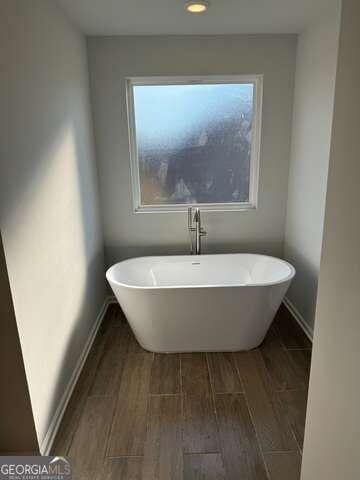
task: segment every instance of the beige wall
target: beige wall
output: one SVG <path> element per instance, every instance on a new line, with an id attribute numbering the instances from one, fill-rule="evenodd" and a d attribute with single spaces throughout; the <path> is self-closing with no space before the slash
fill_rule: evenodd
<path id="1" fill-rule="evenodd" d="M 340 4 L 317 24 L 300 35 L 298 43 L 296 70 L 291 155 L 289 177 L 286 228 L 284 247 L 285 258 L 295 266 L 297 274 L 286 296 L 312 332 L 314 321 L 318 278 L 320 263 L 328 167 L 332 125 L 340 13 Z"/>
<path id="2" fill-rule="evenodd" d="M 186 225 L 187 221 L 184 213 L 162 214 L 133 214 L 130 181 L 130 166 L 125 94 L 125 76 L 233 74 L 264 74 L 264 94 L 259 199 L 258 211 L 218 213 L 203 213 L 203 219 L 208 235 L 203 243 L 205 252 L 251 251 L 282 255 L 286 205 L 295 60 L 296 36 L 286 35 L 266 35 L 222 37 L 162 37 L 133 37 L 89 38 L 88 42 L 91 88 L 94 113 L 106 254 L 108 265 L 124 257 L 152 254 L 187 253 L 189 249 Z"/>
<path id="3" fill-rule="evenodd" d="M 360 144 L 359 126 L 360 86 L 360 2 L 356 0 L 343 0 L 343 13 L 341 27 L 335 101 L 333 132 L 330 158 L 322 256 L 316 317 L 314 343 L 303 459 L 302 480 L 354 480 L 360 478 L 359 446 L 360 442 L 360 389 L 359 376 L 360 354 L 360 323 L 359 319 L 360 285 L 360 224 L 359 220 L 360 200 L 360 164 L 359 160 Z"/>
<path id="4" fill-rule="evenodd" d="M 97 191 L 92 132 L 88 94 L 88 79 L 85 41 L 70 24 L 54 3 L 42 0 L 5 0 L 1 2 L 0 56 L 5 67 L 1 70 L 0 149 L 0 221 L 17 322 L 39 443 L 43 444 L 48 429 L 104 300 L 105 290 L 102 239 L 97 200 Z"/>
<path id="5" fill-rule="evenodd" d="M 7 271 L 1 236 L 0 237 L 0 356 L 0 381 L 2 394 L 0 396 L 0 455 L 9 454 L 16 454 L 38 452 L 38 446 L 32 410 L 19 338 Z"/>

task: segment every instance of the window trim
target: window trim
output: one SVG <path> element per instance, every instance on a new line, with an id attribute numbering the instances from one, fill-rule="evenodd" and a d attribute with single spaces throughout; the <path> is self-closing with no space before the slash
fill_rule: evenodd
<path id="1" fill-rule="evenodd" d="M 258 74 L 254 75 L 222 75 L 188 76 L 160 76 L 138 77 L 126 77 L 126 95 L 130 157 L 130 166 L 132 194 L 133 213 L 162 213 L 185 212 L 191 206 L 196 206 L 205 211 L 239 211 L 256 210 L 258 205 L 258 196 L 260 161 L 260 152 L 262 119 L 263 75 Z M 250 83 L 254 84 L 253 107 L 254 116 L 250 163 L 249 202 L 223 203 L 167 204 L 141 205 L 140 175 L 136 136 L 133 87 L 140 85 L 167 85 L 206 84 L 233 84 Z"/>

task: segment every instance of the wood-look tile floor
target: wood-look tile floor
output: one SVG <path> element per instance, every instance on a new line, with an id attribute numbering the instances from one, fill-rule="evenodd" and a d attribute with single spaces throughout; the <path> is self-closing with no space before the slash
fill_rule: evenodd
<path id="1" fill-rule="evenodd" d="M 259 348 L 248 352 L 224 353 L 153 354 L 143 350 L 137 343 L 118 305 L 113 304 L 109 308 L 87 360 L 64 416 L 51 453 L 69 457 L 73 467 L 73 480 L 201 480 L 299 480 L 311 353 L 311 344 L 285 307 L 281 307 L 264 342 Z"/>

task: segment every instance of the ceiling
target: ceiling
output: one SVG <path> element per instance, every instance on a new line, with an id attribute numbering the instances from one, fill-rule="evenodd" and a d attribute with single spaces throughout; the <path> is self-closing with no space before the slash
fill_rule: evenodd
<path id="1" fill-rule="evenodd" d="M 57 0 L 59 4 L 75 24 L 87 35 L 141 35 L 180 34 L 226 34 L 249 33 L 299 33 L 325 15 L 339 0 L 210 0 L 210 6 L 207 12 L 203 14 L 189 14 L 184 9 L 185 0 Z"/>

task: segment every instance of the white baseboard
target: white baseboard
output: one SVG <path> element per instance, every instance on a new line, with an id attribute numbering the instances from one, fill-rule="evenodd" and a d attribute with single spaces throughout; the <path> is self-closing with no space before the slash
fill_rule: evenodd
<path id="1" fill-rule="evenodd" d="M 79 358 L 73 373 L 55 412 L 46 434 L 40 446 L 40 451 L 42 455 L 49 455 L 59 427 L 67 406 L 79 377 L 100 326 L 107 310 L 109 304 L 112 303 L 112 297 L 107 297 L 104 302 L 89 335 L 84 348 Z"/>
<path id="2" fill-rule="evenodd" d="M 288 297 L 285 297 L 283 302 L 294 318 L 304 332 L 305 334 L 312 343 L 313 340 L 313 330 L 305 321 L 303 317 L 294 305 L 289 299 Z"/>
<path id="3" fill-rule="evenodd" d="M 49 455 L 59 427 L 67 406 L 80 375 L 99 328 L 109 305 L 113 303 L 117 303 L 115 296 L 108 296 L 105 300 L 97 317 L 84 348 L 81 354 L 65 391 L 61 399 L 45 436 L 40 447 L 40 451 L 42 455 Z M 283 302 L 311 342 L 313 339 L 313 331 L 311 327 L 309 327 L 302 316 L 291 301 L 286 296 Z"/>

